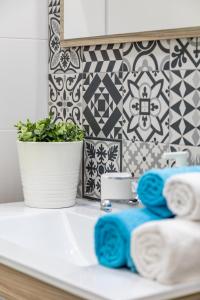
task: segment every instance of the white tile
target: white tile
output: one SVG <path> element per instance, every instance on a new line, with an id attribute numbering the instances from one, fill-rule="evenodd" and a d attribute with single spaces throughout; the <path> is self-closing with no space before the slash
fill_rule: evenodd
<path id="1" fill-rule="evenodd" d="M 0 0 L 0 37 L 25 38 L 31 38 L 48 39 L 48 0 Z"/>
<path id="2" fill-rule="evenodd" d="M 16 133 L 13 131 L 0 131 L 0 203 L 6 202 L 10 202 L 21 201 L 23 200 L 21 184 L 18 161 L 16 143 Z"/>
<path id="3" fill-rule="evenodd" d="M 13 125 L 20 119 L 25 119 L 28 117 L 34 120 L 47 115 L 48 91 L 48 41 L 24 40 L 0 39 L 0 117 L 0 129 L 13 129 Z"/>

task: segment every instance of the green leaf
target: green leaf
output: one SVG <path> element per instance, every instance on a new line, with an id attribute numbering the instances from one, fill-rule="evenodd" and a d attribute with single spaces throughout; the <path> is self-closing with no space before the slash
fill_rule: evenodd
<path id="1" fill-rule="evenodd" d="M 55 123 L 53 120 L 53 115 L 49 115 L 49 117 L 36 122 L 32 122 L 28 119 L 24 124 L 21 120 L 14 126 L 17 128 L 18 140 L 26 142 L 65 142 L 82 141 L 84 138 L 84 132 L 79 126 L 74 124 L 72 121 Z"/>

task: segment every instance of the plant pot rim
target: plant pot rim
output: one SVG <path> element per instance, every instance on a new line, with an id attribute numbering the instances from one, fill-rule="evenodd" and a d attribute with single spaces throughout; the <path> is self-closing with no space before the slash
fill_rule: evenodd
<path id="1" fill-rule="evenodd" d="M 77 144 L 83 143 L 83 141 L 76 141 L 60 142 L 29 142 L 21 141 L 17 140 L 16 142 L 20 144 L 26 144 L 24 143 L 29 144 L 52 144 L 50 145 L 54 144 L 56 145 L 60 144 L 58 145 L 65 144 L 74 144 L 72 143 Z"/>

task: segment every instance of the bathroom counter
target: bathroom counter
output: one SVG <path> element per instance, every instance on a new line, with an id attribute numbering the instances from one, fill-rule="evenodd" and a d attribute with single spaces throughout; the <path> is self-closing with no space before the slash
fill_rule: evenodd
<path id="1" fill-rule="evenodd" d="M 147 280 L 139 276 L 124 269 L 116 270 L 108 269 L 98 265 L 91 248 L 87 244 L 92 244 L 92 230 L 97 218 L 104 213 L 99 210 L 99 203 L 82 200 L 78 200 L 76 206 L 71 208 L 59 210 L 45 210 L 29 208 L 25 207 L 23 202 L 18 203 L 0 204 L 0 265 L 8 267 L 46 283 L 83 299 L 100 300 L 164 300 L 177 298 L 197 293 L 200 293 L 200 281 L 195 283 L 170 286 L 165 286 L 153 281 Z M 61 297 L 60 299 L 74 299 L 74 297 L 68 298 Z M 197 295 L 195 299 L 200 299 Z"/>

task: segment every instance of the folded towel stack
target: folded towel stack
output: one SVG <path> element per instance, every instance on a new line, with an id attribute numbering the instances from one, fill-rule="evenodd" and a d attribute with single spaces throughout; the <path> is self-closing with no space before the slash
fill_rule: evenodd
<path id="1" fill-rule="evenodd" d="M 165 220 L 157 222 L 153 222 L 146 224 L 135 230 L 134 234 L 132 235 L 131 246 L 131 254 L 135 262 L 136 267 L 140 274 L 145 277 L 156 280 L 164 284 L 172 284 L 200 280 L 200 261 L 199 257 L 200 249 L 200 222 L 194 222 L 178 219 L 172 219 L 170 220 Z"/>
<path id="2" fill-rule="evenodd" d="M 128 267 L 133 271 L 137 271 L 144 276 L 150 278 L 155 279 L 163 283 L 173 283 L 191 280 L 195 278 L 200 278 L 200 262 L 194 264 L 198 260 L 197 253 L 200 253 L 200 224 L 184 220 L 168 219 L 177 214 L 187 216 L 191 219 L 197 219 L 200 211 L 200 191 L 197 187 L 198 180 L 196 176 L 200 179 L 200 167 L 186 167 L 180 168 L 147 171 L 140 179 L 138 185 L 138 196 L 146 208 L 134 208 L 114 214 L 105 215 L 99 219 L 95 227 L 95 247 L 96 255 L 100 264 L 110 268 Z M 176 186 L 179 191 L 175 195 L 172 193 L 170 185 Z M 187 181 L 187 193 L 182 197 L 181 189 L 186 186 Z M 192 203 L 187 202 L 189 196 Z M 186 207 L 185 203 L 189 204 L 186 212 Z M 189 180 L 191 174 L 194 178 Z M 180 197 L 183 202 L 179 203 Z M 168 206 L 165 198 L 167 196 Z M 177 198 L 177 203 L 173 200 Z M 172 180 L 173 176 L 175 181 Z"/>
<path id="3" fill-rule="evenodd" d="M 164 188 L 164 195 L 167 201 L 167 204 L 169 208 L 175 215 L 186 218 L 190 220 L 195 220 L 200 221 L 200 173 L 191 173 L 189 174 L 181 174 L 174 176 L 167 180 L 166 184 Z"/>
<path id="4" fill-rule="evenodd" d="M 200 172 L 200 167 L 196 166 L 192 166 L 190 167 L 171 168 L 159 169 L 154 169 L 146 172 L 140 179 L 138 183 L 138 187 L 137 191 L 139 198 L 143 204 L 155 213 L 159 214 L 161 217 L 165 218 L 173 216 L 173 212 L 168 209 L 165 198 L 163 192 L 164 187 L 167 180 L 174 175 L 195 172 Z"/>
<path id="5" fill-rule="evenodd" d="M 107 267 L 115 268 L 124 267 L 126 266 L 130 268 L 135 271 L 134 263 L 130 255 L 130 245 L 131 233 L 140 225 L 153 220 L 160 220 L 161 218 L 145 208 L 139 208 L 133 209 L 125 210 L 119 213 L 115 213 L 103 216 L 98 221 L 95 227 L 95 247 L 96 255 L 98 259 L 99 263 Z"/>
<path id="6" fill-rule="evenodd" d="M 136 268 L 139 273 L 145 277 L 156 280 L 162 283 L 170 284 L 200 280 L 200 262 L 199 258 L 200 248 L 200 222 L 193 222 L 188 220 L 200 220 L 200 178 L 199 167 L 192 167 L 184 169 L 187 172 L 177 172 L 174 176 L 162 176 L 162 190 L 159 191 L 158 204 L 165 203 L 173 214 L 183 218 L 175 218 L 171 220 L 164 220 L 143 225 L 136 229 L 132 235 L 131 242 L 131 256 L 135 263 Z M 149 201 L 144 196 L 145 204 Z M 163 174 L 166 175 L 167 170 L 163 170 Z M 155 187 L 155 181 L 152 186 Z M 156 204 L 154 208 L 156 209 Z"/>

